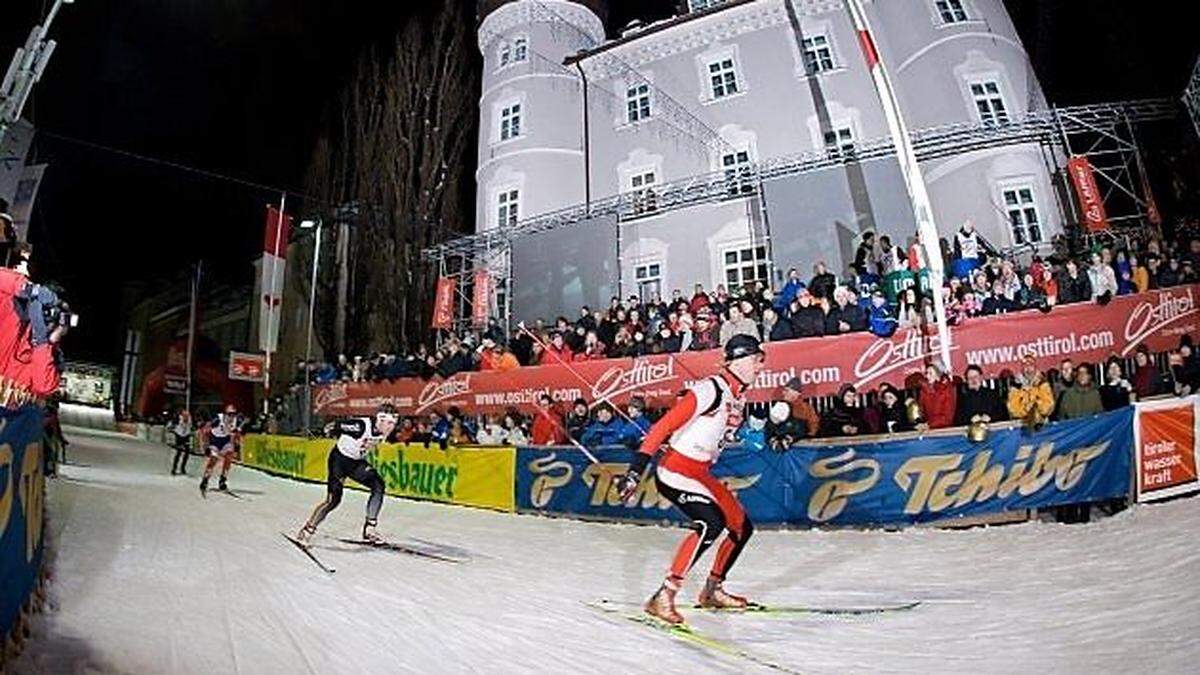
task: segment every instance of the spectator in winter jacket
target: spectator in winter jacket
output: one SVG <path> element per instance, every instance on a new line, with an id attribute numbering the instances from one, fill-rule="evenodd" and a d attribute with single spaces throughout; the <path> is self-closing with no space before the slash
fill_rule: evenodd
<path id="1" fill-rule="evenodd" d="M 1006 420 L 1008 416 L 998 391 L 985 385 L 982 371 L 978 365 L 972 364 L 967 367 L 965 374 L 965 385 L 957 397 L 954 424 L 956 426 L 965 426 L 976 422 L 989 423 Z"/>
<path id="2" fill-rule="evenodd" d="M 1098 390 L 1093 383 L 1090 366 L 1086 364 L 1080 364 L 1076 370 L 1073 386 L 1063 392 L 1057 408 L 1058 419 L 1067 420 L 1090 416 L 1104 411 L 1103 404 Z"/>
<path id="3" fill-rule="evenodd" d="M 857 391 L 853 385 L 845 384 L 840 389 L 837 398 L 832 406 L 821 419 L 820 436 L 825 437 L 855 436 L 865 433 L 867 430 L 862 411 L 857 402 Z"/>
<path id="4" fill-rule="evenodd" d="M 1092 287 L 1087 275 L 1080 272 L 1078 266 L 1074 260 L 1068 260 L 1065 265 L 1065 269 L 1058 282 L 1059 304 L 1067 304 L 1087 301 L 1093 298 Z"/>
<path id="5" fill-rule="evenodd" d="M 577 398 L 573 403 L 571 412 L 567 415 L 566 422 L 566 429 L 569 436 L 576 441 L 580 442 L 586 426 L 590 423 L 589 408 L 585 399 L 581 398 Z"/>
<path id="6" fill-rule="evenodd" d="M 1057 409 L 1063 393 L 1074 385 L 1074 379 L 1076 370 L 1072 360 L 1068 358 L 1061 361 L 1057 369 L 1056 374 L 1051 384 L 1051 389 L 1053 393 L 1056 409 Z"/>
<path id="7" fill-rule="evenodd" d="M 1124 377 L 1121 361 L 1115 357 L 1108 361 L 1105 371 L 1105 384 L 1099 387 L 1099 392 L 1104 411 L 1111 411 L 1128 406 L 1136 398 L 1132 383 Z"/>
<path id="8" fill-rule="evenodd" d="M 534 445 L 561 445 L 567 443 L 567 434 L 560 415 L 553 405 L 551 397 L 545 393 L 539 396 L 534 416 L 531 432 L 531 440 Z"/>
<path id="9" fill-rule="evenodd" d="M 795 337 L 791 321 L 785 318 L 781 318 L 772 307 L 766 307 L 763 311 L 763 329 L 767 336 L 770 342 L 776 342 L 790 340 Z"/>
<path id="10" fill-rule="evenodd" d="M 834 298 L 835 304 L 825 318 L 825 335 L 837 335 L 852 332 L 861 332 L 867 330 L 867 317 L 865 312 L 853 302 L 852 293 L 847 289 L 840 287 L 834 291 Z"/>
<path id="11" fill-rule="evenodd" d="M 688 311 L 694 316 L 701 308 L 710 305 L 710 298 L 705 292 L 702 284 L 696 284 L 694 293 L 688 305 Z"/>
<path id="12" fill-rule="evenodd" d="M 833 297 L 833 291 L 837 284 L 835 275 L 829 272 L 824 262 L 820 261 L 814 265 L 814 275 L 808 286 L 808 291 L 817 299 L 828 299 L 832 301 Z"/>
<path id="13" fill-rule="evenodd" d="M 599 339 L 595 330 L 588 330 L 585 335 L 582 350 L 573 356 L 573 360 L 577 361 L 598 360 L 606 358 L 606 347 Z"/>
<path id="14" fill-rule="evenodd" d="M 745 449 L 760 452 L 767 448 L 767 436 L 766 431 L 767 419 L 752 413 L 737 430 L 734 437 L 736 442 L 742 445 Z"/>
<path id="15" fill-rule="evenodd" d="M 957 399 L 957 391 L 953 382 L 946 374 L 939 364 L 931 363 L 925 368 L 925 381 L 921 383 L 918 399 L 925 423 L 930 428 L 935 429 L 953 426 Z"/>
<path id="16" fill-rule="evenodd" d="M 582 432 L 580 440 L 583 445 L 591 447 L 620 445 L 624 444 L 626 431 L 624 423 L 616 419 L 611 408 L 608 403 L 602 403 L 595 409 L 595 419 L 586 426 Z"/>
<path id="17" fill-rule="evenodd" d="M 877 265 L 874 249 L 875 243 L 875 233 L 868 230 L 862 234 L 862 240 L 857 249 L 853 266 L 856 273 L 863 276 L 869 272 L 874 273 Z"/>
<path id="18" fill-rule="evenodd" d="M 571 362 L 573 359 L 573 351 L 566 343 L 564 333 L 560 331 L 556 331 L 551 336 L 549 344 L 546 348 L 541 357 L 539 365 L 558 365 Z"/>
<path id="19" fill-rule="evenodd" d="M 864 419 L 871 433 L 897 433 L 912 431 L 914 427 L 908 417 L 907 410 L 900 392 L 891 385 L 886 383 L 879 388 L 879 395 L 877 404 L 864 412 Z"/>
<path id="20" fill-rule="evenodd" d="M 814 296 L 806 290 L 800 292 L 795 306 L 792 310 L 791 320 L 794 336 L 798 338 L 821 336 L 825 334 L 825 315 L 821 308 L 814 303 Z"/>
<path id="21" fill-rule="evenodd" d="M 762 341 L 757 324 L 745 315 L 740 304 L 732 304 L 728 309 L 728 320 L 723 323 L 720 328 L 720 343 L 723 347 L 733 336 L 741 334 L 748 335 Z"/>
<path id="22" fill-rule="evenodd" d="M 1147 347 L 1143 344 L 1138 346 L 1134 358 L 1134 366 L 1132 382 L 1137 399 L 1142 399 L 1164 393 L 1169 389 L 1164 385 L 1162 373 L 1151 358 Z"/>
<path id="23" fill-rule="evenodd" d="M 1103 262 L 1100 254 L 1092 253 L 1091 262 L 1087 273 L 1089 282 L 1092 288 L 1092 300 L 1097 300 L 1104 296 L 1111 298 L 1116 296 L 1119 290 L 1115 271 L 1111 265 Z"/>
<path id="24" fill-rule="evenodd" d="M 644 399 L 639 396 L 633 396 L 626 406 L 626 419 L 622 420 L 624 424 L 624 443 L 631 448 L 635 448 L 639 445 L 651 426 L 651 421 L 645 414 L 646 405 Z"/>
<path id="25" fill-rule="evenodd" d="M 698 351 L 716 349 L 720 347 L 719 327 L 708 307 L 703 307 L 696 316 L 692 334 L 692 339 L 689 347 L 689 351 Z"/>
<path id="26" fill-rule="evenodd" d="M 1194 393 L 1200 388 L 1200 360 L 1194 350 L 1190 335 L 1184 335 L 1181 339 L 1180 346 L 1177 352 L 1171 354 L 1170 359 L 1171 370 L 1174 381 L 1174 390 L 1177 395 L 1184 396 Z"/>
<path id="27" fill-rule="evenodd" d="M 802 433 L 796 438 L 816 437 L 820 429 L 821 419 L 811 404 L 802 398 L 802 383 L 799 377 L 792 377 L 780 388 L 779 397 L 788 404 L 791 417 L 800 423 Z"/>
<path id="28" fill-rule="evenodd" d="M 898 326 L 898 321 L 888 306 L 884 294 L 880 291 L 875 291 L 872 295 L 868 318 L 869 322 L 870 332 L 877 336 L 888 337 L 895 333 Z"/>
<path id="29" fill-rule="evenodd" d="M 799 291 L 805 288 L 805 284 L 800 279 L 798 270 L 795 268 L 788 269 L 788 280 L 785 284 L 779 295 L 774 301 L 773 305 L 777 313 L 781 315 L 786 315 L 786 309 L 796 297 Z"/>
<path id="30" fill-rule="evenodd" d="M 1050 385 L 1045 379 L 1032 356 L 1025 356 L 1022 362 L 1022 372 L 1010 389 L 1007 402 L 1008 413 L 1012 419 L 1023 420 L 1030 424 L 1039 425 L 1049 418 L 1055 407 L 1055 399 Z"/>

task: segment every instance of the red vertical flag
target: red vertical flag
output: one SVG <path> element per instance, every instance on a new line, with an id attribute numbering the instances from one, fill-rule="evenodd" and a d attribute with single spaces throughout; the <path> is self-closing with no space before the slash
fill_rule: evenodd
<path id="1" fill-rule="evenodd" d="M 1068 169 L 1078 197 L 1083 216 L 1083 224 L 1087 232 L 1107 230 L 1109 226 L 1102 198 L 1097 184 L 1092 166 L 1087 158 L 1083 156 L 1076 156 L 1069 159 L 1068 164 Z"/>
<path id="2" fill-rule="evenodd" d="M 491 292 L 491 278 L 487 270 L 477 270 L 474 275 L 473 285 L 472 312 L 472 320 L 474 325 L 478 327 L 486 325 L 489 317 Z"/>
<path id="3" fill-rule="evenodd" d="M 455 279 L 448 277 L 440 277 L 437 282 L 431 326 L 436 329 L 450 329 L 453 321 L 453 304 L 456 287 Z"/>
<path id="4" fill-rule="evenodd" d="M 283 214 L 274 206 L 268 206 L 265 225 L 260 300 L 260 348 L 267 352 L 275 351 L 277 345 L 281 314 L 281 307 L 284 285 L 288 241 L 290 236 L 292 218 Z"/>

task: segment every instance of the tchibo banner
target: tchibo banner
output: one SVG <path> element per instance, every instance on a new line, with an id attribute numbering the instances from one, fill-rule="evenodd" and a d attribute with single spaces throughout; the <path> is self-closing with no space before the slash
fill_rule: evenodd
<path id="1" fill-rule="evenodd" d="M 1200 482 L 1197 477 L 1198 457 L 1198 440 L 1200 436 L 1200 415 L 1197 410 L 1200 397 L 1192 396 L 1187 398 L 1137 403 L 1134 427 L 1136 456 L 1137 501 L 1142 502 L 1153 501 L 1200 490 Z"/>
<path id="2" fill-rule="evenodd" d="M 509 511 L 514 511 L 513 486 L 515 467 L 515 449 L 506 447 L 451 447 L 444 450 L 417 444 L 383 444 L 371 459 L 391 495 Z M 326 482 L 328 454 L 335 444 L 332 439 L 306 439 L 286 436 L 248 435 L 243 442 L 242 461 L 245 465 L 304 480 Z"/>
<path id="3" fill-rule="evenodd" d="M 730 448 L 723 454 L 713 473 L 734 491 L 754 521 L 765 524 L 840 525 L 903 524 L 1000 513 L 1006 511 L 1100 501 L 1129 495 L 1133 408 L 1084 419 L 1052 424 L 1033 435 L 1020 428 L 994 430 L 985 442 L 974 445 L 963 436 L 879 441 L 852 444 L 800 446 L 783 453 Z M 599 450 L 599 464 L 591 464 L 581 452 L 569 449 L 521 448 L 517 454 L 517 510 L 624 520 L 682 519 L 658 494 L 652 480 L 644 480 L 633 506 L 620 505 L 611 482 L 627 470 L 631 450 Z"/>
<path id="4" fill-rule="evenodd" d="M 42 408 L 27 406 L 16 411 L 0 408 L 0 636 L 7 634 L 36 584 L 43 557 L 42 531 L 44 486 L 42 445 L 43 413 Z"/>

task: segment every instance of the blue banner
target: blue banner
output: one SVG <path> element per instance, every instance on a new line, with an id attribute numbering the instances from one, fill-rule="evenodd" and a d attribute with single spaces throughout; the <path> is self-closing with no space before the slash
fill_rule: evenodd
<path id="1" fill-rule="evenodd" d="M 733 447 L 726 450 L 712 472 L 735 492 L 752 519 L 760 524 L 837 525 L 901 524 L 992 514 L 1015 510 L 1100 501 L 1129 495 L 1133 440 L 1132 407 L 1087 419 L 1051 424 L 1034 434 L 1019 428 L 993 430 L 985 442 L 973 444 L 962 435 L 894 440 L 876 436 L 862 443 L 800 446 L 782 453 Z M 646 521 L 683 520 L 680 514 L 659 496 L 653 480 L 644 480 L 633 506 L 619 504 L 611 482 L 626 471 L 632 452 L 625 449 L 597 449 L 598 464 L 592 464 L 580 451 L 570 448 L 520 448 L 517 457 L 516 503 L 519 511 L 566 514 L 603 519 Z"/>
<path id="2" fill-rule="evenodd" d="M 15 411 L 0 408 L 0 635 L 6 635 L 18 616 L 20 610 L 35 586 L 41 566 L 43 551 L 42 526 L 44 485 L 42 447 L 43 429 L 43 410 L 34 406 L 28 406 Z"/>

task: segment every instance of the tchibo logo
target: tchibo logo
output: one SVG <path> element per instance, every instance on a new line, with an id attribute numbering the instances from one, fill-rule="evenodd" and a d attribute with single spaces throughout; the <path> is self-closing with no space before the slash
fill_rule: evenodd
<path id="1" fill-rule="evenodd" d="M 1127 320 L 1124 333 L 1127 343 L 1122 352 L 1123 357 L 1134 351 L 1139 344 L 1159 330 L 1180 319 L 1196 314 L 1197 310 L 1192 288 L 1181 291 L 1168 291 L 1157 293 L 1157 301 L 1141 302 L 1132 310 Z"/>

